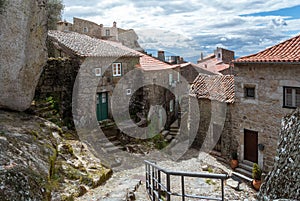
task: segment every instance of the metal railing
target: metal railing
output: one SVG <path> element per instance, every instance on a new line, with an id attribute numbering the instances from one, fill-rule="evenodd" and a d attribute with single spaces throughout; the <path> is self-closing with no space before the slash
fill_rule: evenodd
<path id="1" fill-rule="evenodd" d="M 224 181 L 230 177 L 226 174 L 201 173 L 181 172 L 169 171 L 162 168 L 158 166 L 154 163 L 145 160 L 146 176 L 146 189 L 151 201 L 171 201 L 172 196 L 182 197 L 182 201 L 185 201 L 185 198 L 191 198 L 211 200 L 217 200 L 224 201 Z M 196 195 L 185 194 L 185 177 L 203 178 L 212 179 L 219 179 L 221 182 L 221 197 L 211 197 Z M 181 193 L 171 192 L 171 176 L 177 176 L 181 177 Z"/>

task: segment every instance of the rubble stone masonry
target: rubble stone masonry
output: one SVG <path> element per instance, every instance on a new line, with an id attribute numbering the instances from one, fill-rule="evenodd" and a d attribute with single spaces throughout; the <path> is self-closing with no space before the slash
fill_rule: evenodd
<path id="1" fill-rule="evenodd" d="M 264 171 L 268 171 L 273 167 L 276 150 L 281 124 L 281 119 L 287 114 L 294 110 L 292 108 L 283 108 L 284 95 L 283 86 L 300 87 L 300 64 L 286 63 L 281 64 L 277 63 L 249 63 L 247 64 L 235 63 L 235 72 L 237 76 L 235 78 L 235 90 L 236 96 L 232 116 L 232 127 L 234 136 L 238 142 L 238 154 L 240 160 L 244 160 L 244 129 L 258 132 L 258 144 L 264 145 L 264 150 L 258 150 L 258 164 Z M 253 98 L 247 98 L 245 94 L 246 87 L 254 88 L 255 93 Z"/>

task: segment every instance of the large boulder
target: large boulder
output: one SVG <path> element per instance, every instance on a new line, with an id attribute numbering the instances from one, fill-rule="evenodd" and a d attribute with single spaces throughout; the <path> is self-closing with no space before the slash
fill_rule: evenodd
<path id="1" fill-rule="evenodd" d="M 0 29 L 0 87 L 0 108 L 6 108 L 21 111 L 26 110 L 29 106 L 34 96 L 35 88 L 38 82 L 40 74 L 47 58 L 46 40 L 47 34 L 47 27 L 46 0 L 5 0 L 4 8 L 1 8 L 0 19 L 1 24 Z"/>
<path id="2" fill-rule="evenodd" d="M 0 200 L 22 201 L 25 200 L 37 201 L 44 200 L 74 200 L 74 198 L 83 195 L 89 189 L 97 187 L 110 178 L 112 171 L 102 165 L 102 161 L 95 157 L 87 145 L 77 140 L 76 134 L 69 130 L 65 131 L 53 123 L 39 117 L 20 112 L 13 112 L 0 110 Z"/>
<path id="3" fill-rule="evenodd" d="M 293 113 L 293 114 L 288 116 L 283 119 L 282 127 L 280 135 L 279 144 L 277 150 L 277 155 L 275 158 L 275 162 L 272 170 L 267 176 L 264 183 L 261 187 L 259 195 L 259 200 L 263 200 L 265 201 L 278 199 L 299 200 L 300 198 L 300 133 L 300 108 Z"/>

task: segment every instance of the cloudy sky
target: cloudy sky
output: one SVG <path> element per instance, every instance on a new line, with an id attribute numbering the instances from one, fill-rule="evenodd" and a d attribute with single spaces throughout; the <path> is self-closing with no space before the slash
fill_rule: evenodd
<path id="1" fill-rule="evenodd" d="M 145 49 L 154 49 L 165 50 L 174 54 L 183 56 L 185 59 L 193 61 L 200 56 L 201 51 L 204 55 L 212 53 L 216 47 L 223 47 L 234 51 L 237 57 L 252 54 L 258 52 L 296 35 L 300 34 L 300 1 L 298 0 L 229 0 L 175 0 L 171 1 L 157 0 L 63 0 L 65 7 L 63 18 L 72 23 L 74 17 L 86 19 L 105 26 L 112 26 L 113 21 L 117 21 L 117 26 L 121 28 L 128 29 L 132 28 L 136 31 L 139 37 L 139 43 Z"/>

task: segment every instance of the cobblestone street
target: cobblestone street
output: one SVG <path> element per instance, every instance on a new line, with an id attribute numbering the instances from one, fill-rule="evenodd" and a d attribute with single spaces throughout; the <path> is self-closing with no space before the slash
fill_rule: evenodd
<path id="1" fill-rule="evenodd" d="M 212 156 L 208 154 L 202 153 L 196 158 L 185 159 L 179 162 L 175 162 L 167 159 L 167 157 L 160 153 L 156 153 L 153 155 L 145 156 L 140 158 L 134 162 L 137 167 L 132 169 L 115 171 L 111 179 L 104 185 L 90 191 L 83 196 L 77 199 L 79 201 L 87 201 L 85 200 L 94 201 L 106 200 L 113 201 L 130 200 L 147 201 L 149 198 L 146 192 L 145 179 L 145 168 L 143 162 L 145 159 L 158 162 L 156 164 L 167 170 L 194 172 L 206 172 L 202 170 L 208 168 L 214 173 L 227 173 L 230 175 L 232 171 L 228 165 L 220 163 Z M 191 178 L 186 180 L 186 190 L 189 194 L 213 196 L 220 197 L 221 193 L 221 185 L 218 181 L 207 179 Z M 240 186 L 240 190 L 236 190 L 237 182 L 229 178 L 225 183 L 225 200 L 233 200 L 256 201 L 256 191 L 243 182 Z M 180 184 L 175 177 L 171 185 L 171 189 L 176 191 L 182 189 Z M 171 199 L 173 201 L 181 200 L 181 198 L 173 197 Z M 188 200 L 198 200 L 196 199 L 185 199 Z M 190 154 L 194 154 L 192 150 Z M 155 158 L 157 160 L 150 160 Z M 127 162 L 131 161 L 129 158 Z"/>

